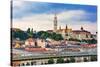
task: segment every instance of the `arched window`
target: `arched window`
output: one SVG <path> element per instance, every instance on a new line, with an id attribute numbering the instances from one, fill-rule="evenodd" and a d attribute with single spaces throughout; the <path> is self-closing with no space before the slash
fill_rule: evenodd
<path id="1" fill-rule="evenodd" d="M 86 33 L 86 38 L 88 38 L 88 35 Z"/>
<path id="2" fill-rule="evenodd" d="M 86 58 L 84 58 L 84 62 L 87 62 L 89 60 Z"/>
<path id="3" fill-rule="evenodd" d="M 31 63 L 27 62 L 26 66 L 29 66 L 30 64 Z"/>
<path id="4" fill-rule="evenodd" d="M 34 62 L 31 62 L 31 65 L 34 65 Z"/>
<path id="5" fill-rule="evenodd" d="M 36 40 L 35 43 L 35 47 L 37 47 L 38 46 Z"/>

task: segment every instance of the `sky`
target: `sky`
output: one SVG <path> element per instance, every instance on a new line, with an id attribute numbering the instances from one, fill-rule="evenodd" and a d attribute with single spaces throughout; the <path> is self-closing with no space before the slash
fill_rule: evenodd
<path id="1" fill-rule="evenodd" d="M 97 7 L 95 6 L 87 5 L 71 4 L 54 3 L 42 2 L 26 1 L 20 1 L 14 0 L 12 4 L 13 4 L 12 9 L 12 14 L 13 28 L 19 28 L 23 30 L 27 30 L 27 28 L 34 28 L 32 29 L 37 31 L 44 30 L 53 30 L 53 24 L 55 13 L 57 14 L 58 28 L 58 30 L 60 25 L 62 27 L 60 28 L 65 28 L 65 27 L 67 23 L 68 28 L 72 28 L 74 30 L 80 30 L 81 25 L 85 30 L 89 31 L 94 34 L 97 30 Z"/>

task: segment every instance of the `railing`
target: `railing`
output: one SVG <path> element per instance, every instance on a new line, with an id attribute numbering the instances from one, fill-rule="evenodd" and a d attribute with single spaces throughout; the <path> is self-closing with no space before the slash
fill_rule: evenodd
<path id="1" fill-rule="evenodd" d="M 23 60 L 28 59 L 32 59 L 45 58 L 56 57 L 54 58 L 59 57 L 63 56 L 61 57 L 67 56 L 65 57 L 70 56 L 86 56 L 97 55 L 97 52 L 59 52 L 61 53 L 53 54 L 41 54 L 37 56 L 38 55 L 28 55 L 26 54 L 22 56 L 19 56 L 13 57 L 13 60 L 21 60 L 25 59 Z"/>

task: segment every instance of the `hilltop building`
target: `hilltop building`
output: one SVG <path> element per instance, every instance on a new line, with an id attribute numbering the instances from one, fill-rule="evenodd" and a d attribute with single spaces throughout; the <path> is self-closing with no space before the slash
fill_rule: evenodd
<path id="1" fill-rule="evenodd" d="M 58 23 L 57 16 L 55 13 L 54 19 L 54 23 L 53 21 L 54 25 L 53 28 L 54 26 L 54 30 L 48 30 L 48 32 L 54 32 L 58 33 L 62 35 L 64 39 L 70 39 L 70 38 L 82 40 L 83 39 L 87 39 L 85 40 L 90 39 L 91 39 L 91 33 L 88 31 L 84 30 L 83 26 L 82 28 L 81 26 L 80 30 L 72 30 L 72 28 L 68 28 L 67 24 L 66 26 L 63 30 L 60 25 L 58 30 L 57 27 L 58 27 Z"/>

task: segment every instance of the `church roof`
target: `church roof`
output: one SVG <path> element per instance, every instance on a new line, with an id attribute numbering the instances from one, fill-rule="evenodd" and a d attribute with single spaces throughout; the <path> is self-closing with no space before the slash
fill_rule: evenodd
<path id="1" fill-rule="evenodd" d="M 83 32 L 90 33 L 89 31 L 83 30 L 74 30 L 71 32 L 79 33 Z"/>
<path id="2" fill-rule="evenodd" d="M 47 32 L 53 32 L 53 30 L 47 30 Z"/>

